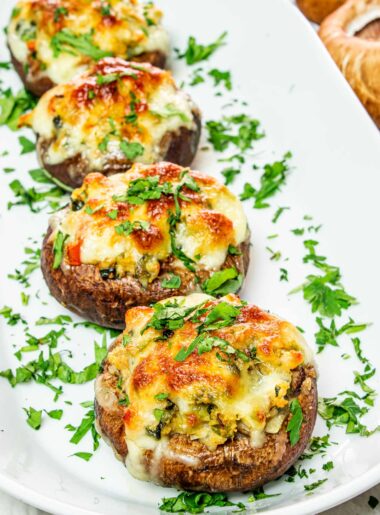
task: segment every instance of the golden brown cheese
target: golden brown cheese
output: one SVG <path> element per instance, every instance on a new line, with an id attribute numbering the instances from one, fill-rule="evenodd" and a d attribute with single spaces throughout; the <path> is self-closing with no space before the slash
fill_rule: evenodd
<path id="1" fill-rule="evenodd" d="M 143 5 L 136 0 L 21 0 L 14 7 L 8 30 L 8 43 L 16 59 L 23 64 L 34 77 L 49 77 L 54 84 L 65 82 L 87 68 L 89 64 L 103 57 L 110 56 L 129 58 L 145 52 L 159 51 L 166 55 L 168 51 L 168 36 L 160 24 L 162 13 L 151 3 Z"/>
<path id="2" fill-rule="evenodd" d="M 174 433 L 185 434 L 200 441 L 212 449 L 233 437 L 238 431 L 251 436 L 252 445 L 261 446 L 267 433 L 274 433 L 279 430 L 287 414 L 288 396 L 293 372 L 298 366 L 312 364 L 312 355 L 299 331 L 291 324 L 254 306 L 243 303 L 236 295 L 230 294 L 218 300 L 203 294 L 193 294 L 186 297 L 174 297 L 161 302 L 162 306 L 195 307 L 205 310 L 197 317 L 191 312 L 185 319 L 183 326 L 166 334 L 164 340 L 162 331 L 149 326 L 156 309 L 148 307 L 135 307 L 126 312 L 126 328 L 123 336 L 119 338 L 107 358 L 108 368 L 118 379 L 120 399 L 126 398 L 124 417 L 125 434 L 128 450 L 132 449 L 132 455 L 126 460 L 131 472 L 138 475 L 138 461 L 147 448 L 161 451 L 166 439 Z M 229 326 L 208 331 L 208 335 L 228 342 L 231 347 L 216 346 L 201 353 L 196 348 L 184 361 L 178 360 L 178 353 L 190 346 L 199 333 L 199 328 L 213 308 L 221 304 L 237 307 L 237 315 Z M 101 390 L 101 375 L 97 385 L 97 391 Z"/>
<path id="3" fill-rule="evenodd" d="M 65 245 L 65 261 L 72 265 L 87 264 L 97 265 L 101 268 L 115 268 L 118 276 L 134 274 L 143 282 L 151 282 L 158 276 L 163 262 L 169 258 L 173 259 L 178 270 L 184 267 L 183 262 L 173 256 L 172 239 L 174 234 L 175 245 L 180 246 L 193 263 L 195 270 L 217 270 L 226 260 L 229 245 L 237 246 L 245 240 L 248 234 L 247 221 L 240 202 L 226 187 L 210 177 L 170 163 L 160 163 L 148 166 L 135 164 L 128 172 L 107 177 L 99 173 L 89 174 L 85 179 L 83 185 L 72 193 L 72 207 L 57 213 L 52 219 L 53 230 L 52 237 L 53 241 L 59 232 L 66 236 Z M 151 189 L 151 196 L 160 197 L 145 200 L 128 199 L 129 192 L 141 184 Z M 179 222 L 170 226 L 170 220 L 176 210 L 174 194 L 162 192 L 167 188 L 172 192 L 181 187 L 178 201 L 181 213 Z"/>
<path id="4" fill-rule="evenodd" d="M 169 133 L 175 133 L 182 128 L 190 130 L 195 129 L 194 114 L 196 107 L 188 95 L 177 88 L 170 72 L 159 69 L 148 64 L 137 64 L 114 58 L 105 58 L 92 67 L 88 72 L 68 83 L 57 86 L 43 95 L 31 116 L 28 119 L 34 131 L 49 144 L 44 158 L 48 164 L 55 165 L 74 157 L 80 155 L 90 169 L 102 171 L 111 164 L 126 161 L 136 161 L 147 163 L 161 160 L 166 153 L 165 136 Z"/>

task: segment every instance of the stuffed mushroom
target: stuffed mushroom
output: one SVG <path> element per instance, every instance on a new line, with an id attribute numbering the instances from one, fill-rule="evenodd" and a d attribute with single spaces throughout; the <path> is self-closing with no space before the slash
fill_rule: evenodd
<path id="1" fill-rule="evenodd" d="M 230 294 L 218 299 L 202 294 L 193 294 L 186 297 L 173 297 L 149 307 L 134 307 L 126 312 L 126 329 L 110 347 L 95 385 L 95 403 L 97 428 L 134 477 L 166 486 L 189 490 L 212 491 L 241 491 L 254 489 L 280 476 L 292 465 L 303 451 L 311 436 L 315 422 L 317 401 L 316 373 L 312 355 L 299 331 L 291 324 Z"/>
<path id="2" fill-rule="evenodd" d="M 108 175 L 127 170 L 134 162 L 151 163 L 165 160 L 186 166 L 193 160 L 199 142 L 201 126 L 199 110 L 187 94 L 177 88 L 170 72 L 145 64 L 137 64 L 114 58 L 107 58 L 98 62 L 87 72 L 68 83 L 57 86 L 49 91 L 41 98 L 34 111 L 24 116 L 23 123 L 31 125 L 37 135 L 37 150 L 41 165 L 53 176 L 68 186 L 79 187 L 87 173 L 98 172 Z"/>
<path id="3" fill-rule="evenodd" d="M 160 67 L 164 67 L 169 49 L 168 37 L 160 22 L 162 14 L 152 3 L 142 4 L 135 0 L 91 0 L 87 1 L 67 0 L 20 0 L 13 9 L 7 32 L 8 44 L 14 66 L 27 88 L 38 96 L 57 84 L 66 82 L 85 70 L 89 65 L 102 58 L 109 56 L 121 57 L 126 59 L 147 62 Z"/>
<path id="4" fill-rule="evenodd" d="M 68 308 L 87 319 L 104 326 L 124 328 L 126 308 L 138 305 L 146 305 L 177 294 L 182 296 L 199 290 L 219 295 L 239 289 L 246 273 L 249 259 L 249 230 L 241 202 L 223 185 L 210 176 L 169 163 L 159 163 L 154 165 L 135 164 L 128 172 L 107 177 L 97 173 L 87 175 L 81 188 L 73 191 L 70 206 L 53 215 L 42 249 L 42 270 L 51 292 L 56 299 Z"/>

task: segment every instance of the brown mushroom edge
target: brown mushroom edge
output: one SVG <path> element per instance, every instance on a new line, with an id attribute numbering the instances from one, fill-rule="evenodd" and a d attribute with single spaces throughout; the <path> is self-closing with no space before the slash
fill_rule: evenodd
<path id="1" fill-rule="evenodd" d="M 201 115 L 197 110 L 193 110 L 193 114 L 195 126 L 193 130 L 182 127 L 175 132 L 169 132 L 165 134 L 160 143 L 160 147 L 165 153 L 160 160 L 171 162 L 183 166 L 189 166 L 194 159 L 199 143 L 201 132 Z M 73 188 L 81 186 L 85 176 L 92 172 L 100 171 L 92 169 L 80 153 L 58 164 L 52 165 L 46 162 L 45 157 L 47 151 L 52 141 L 37 137 L 37 151 L 39 160 L 42 166 L 54 177 L 66 185 Z M 120 160 L 113 159 L 108 162 L 100 172 L 107 176 L 127 171 L 134 163 L 126 159 Z"/>
<path id="2" fill-rule="evenodd" d="M 127 309 L 135 306 L 151 304 L 175 295 L 186 295 L 199 290 L 194 274 L 186 269 L 173 268 L 173 257 L 162 263 L 160 274 L 156 279 L 145 288 L 141 284 L 136 278 L 129 276 L 118 279 L 111 279 L 105 280 L 101 278 L 98 266 L 84 264 L 77 266 L 70 266 L 64 260 L 59 268 L 53 269 L 54 256 L 53 244 L 49 239 L 52 231 L 50 227 L 43 241 L 41 257 L 41 266 L 44 278 L 53 297 L 64 306 L 84 318 L 99 325 L 122 330 L 125 326 L 125 313 Z M 247 238 L 239 247 L 241 255 L 228 255 L 220 269 L 234 267 L 245 277 L 249 263 L 249 256 L 250 234 Z M 181 286 L 177 289 L 162 288 L 161 282 L 171 271 L 181 277 Z M 202 282 L 212 275 L 213 271 L 200 271 L 198 276 Z"/>
<path id="3" fill-rule="evenodd" d="M 50 78 L 45 75 L 36 73 L 36 74 L 26 73 L 24 64 L 17 60 L 8 44 L 12 64 L 23 83 L 26 89 L 35 95 L 39 97 L 56 85 Z M 163 52 L 159 51 L 154 51 L 150 52 L 146 52 L 129 59 L 134 62 L 146 62 L 151 64 L 156 67 L 164 69 L 166 64 L 167 58 Z"/>
<path id="4" fill-rule="evenodd" d="M 163 486 L 196 491 L 219 492 L 245 491 L 255 489 L 279 477 L 286 472 L 304 451 L 311 437 L 317 413 L 317 396 L 316 373 L 313 366 L 303 366 L 293 372 L 291 388 L 292 392 L 291 398 L 297 397 L 302 408 L 304 418 L 300 433 L 300 438 L 296 445 L 291 446 L 286 429 L 290 416 L 286 418 L 277 434 L 267 434 L 263 447 L 252 447 L 247 436 L 241 435 L 217 447 L 215 451 L 211 451 L 203 444 L 184 435 L 174 434 L 169 438 L 167 455 L 152 465 L 153 452 L 149 449 L 145 452 L 143 465 L 151 481 Z M 102 437 L 111 445 L 118 459 L 125 461 L 128 451 L 124 436 L 123 408 L 116 404 L 109 410 L 104 409 L 95 398 L 95 405 L 97 428 Z M 110 384 L 106 384 L 106 388 L 111 390 L 117 387 L 111 381 L 109 374 Z M 104 361 L 103 376 L 107 369 L 107 360 Z M 182 456 L 182 460 L 176 460 L 175 455 Z"/>

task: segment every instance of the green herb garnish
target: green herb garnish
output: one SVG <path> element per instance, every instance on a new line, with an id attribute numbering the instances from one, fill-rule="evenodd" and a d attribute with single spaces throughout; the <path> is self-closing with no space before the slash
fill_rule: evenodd
<path id="1" fill-rule="evenodd" d="M 54 259 L 52 268 L 55 269 L 59 268 L 61 264 L 63 258 L 64 252 L 64 246 L 65 242 L 68 237 L 69 236 L 64 234 L 60 231 L 58 231 L 55 239 L 53 247 Z"/>
<path id="2" fill-rule="evenodd" d="M 171 513 L 179 513 L 184 512 L 193 514 L 204 513 L 205 509 L 214 506 L 222 507 L 231 506 L 237 506 L 240 510 L 244 510 L 246 508 L 242 502 L 236 503 L 229 501 L 227 495 L 223 493 L 214 493 L 188 492 L 183 492 L 176 497 L 162 499 L 162 502 L 158 510 Z"/>
<path id="3" fill-rule="evenodd" d="M 216 272 L 212 274 L 210 278 L 205 281 L 202 285 L 202 290 L 207 294 L 216 296 L 223 295 L 236 292 L 240 287 L 243 280 L 243 276 L 234 268 L 228 268 Z"/>
<path id="4" fill-rule="evenodd" d="M 65 16 L 69 13 L 68 12 L 67 8 L 60 6 L 61 7 L 57 7 L 54 11 L 54 22 L 56 23 L 60 21 L 61 17 Z"/>
<path id="5" fill-rule="evenodd" d="M 138 142 L 129 142 L 126 140 L 122 140 L 120 143 L 120 148 L 128 160 L 133 160 L 142 155 L 143 155 L 144 151 L 145 150 L 143 145 L 142 145 Z"/>
<path id="6" fill-rule="evenodd" d="M 178 276 L 172 273 L 169 278 L 162 280 L 161 285 L 164 288 L 172 289 L 176 289 L 180 287 L 181 285 L 181 280 L 180 276 Z"/>
<path id="7" fill-rule="evenodd" d="M 23 136 L 20 136 L 18 139 L 21 146 L 21 155 L 24 154 L 29 153 L 35 150 L 36 147 L 34 142 Z"/>
<path id="8" fill-rule="evenodd" d="M 297 398 L 291 400 L 289 405 L 290 411 L 292 415 L 289 421 L 287 426 L 287 430 L 289 433 L 289 439 L 292 447 L 299 441 L 300 437 L 300 433 L 303 420 L 303 415 L 302 408 Z"/>
<path id="9" fill-rule="evenodd" d="M 203 60 L 207 60 L 218 48 L 225 44 L 225 39 L 227 35 L 227 32 L 224 32 L 218 37 L 216 41 L 212 43 L 207 45 L 199 44 L 193 36 L 189 36 L 186 50 L 181 54 L 178 55 L 179 58 L 184 58 L 189 66 L 199 62 Z"/>
<path id="10" fill-rule="evenodd" d="M 272 164 L 268 164 L 264 165 L 264 171 L 260 178 L 260 184 L 259 188 L 254 188 L 250 183 L 245 183 L 243 192 L 240 196 L 240 200 L 254 199 L 254 206 L 252 207 L 259 209 L 269 207 L 267 200 L 278 192 L 285 183 L 289 172 L 288 160 L 291 156 L 291 152 L 288 152 L 281 161 L 277 161 Z"/>
<path id="11" fill-rule="evenodd" d="M 23 408 L 25 412 L 27 415 L 27 422 L 30 427 L 31 427 L 35 430 L 39 430 L 41 426 L 42 422 L 42 410 L 36 410 L 32 407 L 28 408 L 30 409 L 24 408 Z"/>
<path id="12" fill-rule="evenodd" d="M 112 56 L 113 52 L 102 50 L 94 44 L 92 39 L 93 33 L 91 32 L 85 34 L 77 35 L 67 29 L 63 29 L 52 36 L 50 44 L 53 51 L 53 56 L 56 57 L 61 53 L 68 53 L 74 55 L 83 54 L 96 61 L 108 56 Z"/>
<path id="13" fill-rule="evenodd" d="M 12 130 L 17 130 L 20 116 L 35 107 L 37 101 L 36 97 L 25 89 L 19 90 L 15 96 L 12 92 L 10 88 L 0 93 L 0 125 L 7 125 Z"/>
<path id="14" fill-rule="evenodd" d="M 213 69 L 208 72 L 209 77 L 210 75 L 214 80 L 214 85 L 217 86 L 222 83 L 226 89 L 230 91 L 232 89 L 232 85 L 231 74 L 229 71 L 222 71 L 217 69 Z"/>

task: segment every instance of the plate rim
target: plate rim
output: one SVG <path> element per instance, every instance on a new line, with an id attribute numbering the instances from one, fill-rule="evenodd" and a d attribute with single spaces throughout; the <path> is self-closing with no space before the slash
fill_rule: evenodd
<path id="1" fill-rule="evenodd" d="M 304 515 L 311 515 L 334 507 L 348 501 L 380 483 L 380 463 L 358 476 L 328 492 L 321 492 L 316 495 L 312 494 L 293 504 L 266 509 L 262 513 L 269 515 L 294 515 L 295 507 L 298 513 Z M 18 500 L 37 508 L 55 515 L 67 515 L 69 510 L 70 515 L 108 515 L 106 511 L 83 508 L 66 501 L 57 500 L 51 495 L 41 493 L 23 484 L 4 472 L 0 471 L 0 490 Z M 302 23 L 313 39 L 315 44 L 319 46 L 320 53 L 323 54 L 323 60 L 329 75 L 338 83 L 340 88 L 346 90 L 345 94 L 350 96 L 353 105 L 363 124 L 367 126 L 367 130 L 374 135 L 379 132 L 375 124 L 354 92 L 334 62 L 313 28 L 296 7 L 293 0 L 278 0 L 286 5 L 285 9 L 293 10 L 292 16 L 299 18 L 298 23 Z M 257 513 L 253 503 L 251 506 L 247 506 L 247 513 Z M 135 502 L 125 501 L 125 506 L 136 506 Z M 158 506 L 154 508 L 148 508 L 158 510 Z"/>
<path id="2" fill-rule="evenodd" d="M 296 507 L 298 513 L 305 515 L 310 515 L 315 514 L 343 503 L 359 495 L 377 484 L 380 479 L 380 463 L 362 475 L 345 484 L 339 486 L 329 492 L 323 493 L 315 497 L 311 494 L 309 498 L 288 506 L 283 506 L 263 511 L 266 515 L 294 515 L 294 508 Z M 22 484 L 0 472 L 0 490 L 26 503 L 55 515 L 67 515 L 67 509 L 70 508 L 70 515 L 107 515 L 107 511 L 96 511 L 76 506 L 64 501 L 60 501 L 50 496 L 36 492 L 35 490 Z M 247 506 L 247 513 L 257 513 L 253 504 L 251 507 Z M 126 501 L 125 506 L 132 506 L 135 504 Z"/>

